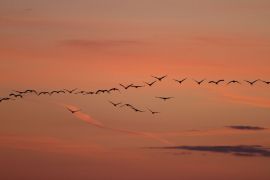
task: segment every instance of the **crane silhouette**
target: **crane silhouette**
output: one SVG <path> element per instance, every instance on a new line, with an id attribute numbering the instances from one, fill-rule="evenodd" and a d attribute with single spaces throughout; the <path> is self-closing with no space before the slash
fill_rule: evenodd
<path id="1" fill-rule="evenodd" d="M 176 79 L 172 79 L 175 81 L 179 83 L 180 84 L 181 84 L 186 80 L 188 79 L 186 78 L 185 78 L 181 80 Z"/>
<path id="2" fill-rule="evenodd" d="M 226 81 L 224 79 L 220 79 L 222 80 L 212 81 L 207 82 L 210 84 L 214 84 L 218 85 L 220 83 Z"/>
<path id="3" fill-rule="evenodd" d="M 152 115 L 157 114 L 161 112 L 157 112 L 150 110 L 152 109 L 146 108 L 152 113 L 150 114 L 154 114 Z"/>
<path id="4" fill-rule="evenodd" d="M 151 87 L 152 85 L 156 83 L 156 81 L 153 81 L 149 83 L 147 82 L 143 82 L 146 84 Z"/>
<path id="5" fill-rule="evenodd" d="M 67 107 L 68 111 L 69 111 L 73 114 L 78 112 L 82 110 L 81 109 L 75 110 L 73 110 Z"/>
<path id="6" fill-rule="evenodd" d="M 71 90 L 65 89 L 63 90 L 71 94 L 78 89 L 76 88 Z"/>
<path id="7" fill-rule="evenodd" d="M 109 103 L 116 107 L 121 104 L 123 104 L 121 102 L 117 103 L 111 102 L 113 101 L 108 101 Z"/>
<path id="8" fill-rule="evenodd" d="M 155 76 L 151 76 L 154 78 L 160 81 L 162 81 L 165 77 L 166 79 L 167 75 L 166 75 L 159 77 Z"/>
<path id="9" fill-rule="evenodd" d="M 263 83 L 264 81 L 264 83 L 269 85 L 270 83 L 270 81 L 267 81 L 261 80 Z"/>
<path id="10" fill-rule="evenodd" d="M 207 79 L 200 80 L 200 81 L 192 79 L 199 85 L 200 85 Z"/>
<path id="11" fill-rule="evenodd" d="M 22 98 L 24 97 L 20 94 L 16 94 L 12 93 L 8 95 L 10 96 L 14 96 L 12 97 L 18 98 L 18 97 Z"/>
<path id="12" fill-rule="evenodd" d="M 229 84 L 233 84 L 237 83 L 238 84 L 242 84 L 238 81 L 236 80 L 232 80 L 227 83 L 229 86 Z"/>
<path id="13" fill-rule="evenodd" d="M 245 80 L 244 81 L 248 83 L 252 86 L 253 85 L 258 81 L 260 80 L 258 79 L 257 79 L 253 81 Z"/>
<path id="14" fill-rule="evenodd" d="M 163 100 L 165 101 L 173 98 L 175 97 L 155 97 Z"/>
<path id="15" fill-rule="evenodd" d="M 130 84 L 126 86 L 122 84 L 119 84 L 120 86 L 127 90 L 129 88 L 134 84 Z"/>

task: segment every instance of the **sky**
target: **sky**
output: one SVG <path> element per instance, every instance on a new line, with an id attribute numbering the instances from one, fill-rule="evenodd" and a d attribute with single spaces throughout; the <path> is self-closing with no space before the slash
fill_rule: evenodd
<path id="1" fill-rule="evenodd" d="M 270 2 L 266 0 L 176 0 L 82 0 L 70 1 L 58 0 L 54 1 L 30 0 L 0 0 L 0 98 L 8 97 L 11 92 L 33 89 L 39 92 L 67 89 L 94 91 L 116 87 L 121 90 L 110 94 L 90 95 L 73 94 L 44 95 L 38 96 L 30 93 L 21 98 L 0 102 L 0 179 L 91 179 L 95 180 L 112 179 L 125 180 L 140 179 L 144 180 L 209 179 L 229 179 L 266 180 L 270 178 L 270 144 L 269 140 L 270 130 L 270 102 L 269 85 L 260 81 L 251 86 L 245 80 L 270 80 Z M 128 103 L 145 112 L 139 113 L 128 107 L 115 107 L 108 101 Z M 146 87 L 123 89 L 119 84 L 125 84 L 145 85 Z M 226 79 L 218 85 L 208 84 L 210 80 Z M 173 98 L 167 101 L 159 100 L 156 96 L 168 96 Z M 225 84 L 233 79 L 238 80 L 241 84 Z M 161 81 L 157 81 L 153 76 L 168 76 Z M 67 108 L 80 109 L 78 113 L 71 113 Z M 193 81 L 207 79 L 200 86 Z M 144 83 L 156 80 L 152 88 Z M 187 78 L 181 85 L 175 81 Z M 148 109 L 161 113 L 152 115 Z"/>

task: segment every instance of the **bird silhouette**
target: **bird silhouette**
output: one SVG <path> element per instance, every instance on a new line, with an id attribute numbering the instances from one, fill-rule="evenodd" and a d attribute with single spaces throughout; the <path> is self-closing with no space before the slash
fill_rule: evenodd
<path id="1" fill-rule="evenodd" d="M 112 88 L 108 90 L 109 92 L 114 91 L 118 91 L 120 94 L 121 91 L 117 88 Z"/>
<path id="2" fill-rule="evenodd" d="M 44 96 L 46 94 L 51 95 L 50 92 L 46 91 L 42 91 L 44 92 L 39 92 L 38 95 L 39 96 L 43 94 Z"/>
<path id="3" fill-rule="evenodd" d="M 101 89 L 99 90 L 97 90 L 95 94 L 104 93 L 106 92 L 109 93 L 111 92 L 109 90 Z"/>
<path id="4" fill-rule="evenodd" d="M 134 84 L 130 84 L 126 86 L 121 84 L 118 84 L 121 86 L 125 89 L 127 90 L 129 88 Z"/>
<path id="5" fill-rule="evenodd" d="M 222 80 L 214 81 L 210 81 L 207 83 L 212 84 L 216 84 L 217 85 L 222 82 L 226 80 L 220 79 Z"/>
<path id="6" fill-rule="evenodd" d="M 26 90 L 25 93 L 33 93 L 37 95 L 38 94 L 36 90 L 28 89 L 30 90 Z"/>
<path id="7" fill-rule="evenodd" d="M 78 112 L 82 110 L 81 109 L 75 110 L 73 110 L 67 107 L 68 110 L 73 114 Z"/>
<path id="8" fill-rule="evenodd" d="M 37 95 L 38 94 L 36 90 L 28 89 L 24 91 L 14 91 L 20 94 L 34 93 Z"/>
<path id="9" fill-rule="evenodd" d="M 245 80 L 244 81 L 250 84 L 251 85 L 253 85 L 258 81 L 260 80 L 258 79 L 253 81 Z"/>
<path id="10" fill-rule="evenodd" d="M 149 83 L 147 82 L 143 82 L 146 84 L 151 87 L 155 82 L 156 84 L 156 81 L 154 81 Z"/>
<path id="11" fill-rule="evenodd" d="M 124 104 L 121 106 L 119 107 L 124 107 L 125 106 L 133 108 L 135 107 L 130 104 L 126 104 L 128 103 Z"/>
<path id="12" fill-rule="evenodd" d="M 64 91 L 65 91 L 71 94 L 78 89 L 76 88 L 71 90 L 64 89 Z"/>
<path id="13" fill-rule="evenodd" d="M 10 96 L 14 96 L 15 98 L 19 97 L 22 98 L 24 97 L 20 94 L 16 94 L 12 93 L 8 95 Z"/>
<path id="14" fill-rule="evenodd" d="M 58 94 L 63 93 L 67 93 L 65 91 L 61 90 L 53 90 L 55 91 L 51 91 L 50 94 L 51 95 L 55 94 L 56 93 Z"/>
<path id="15" fill-rule="evenodd" d="M 13 100 L 14 100 L 14 99 L 7 97 L 0 99 L 0 102 L 4 101 Z"/>
<path id="16" fill-rule="evenodd" d="M 95 94 L 94 93 L 96 92 L 89 91 L 85 91 L 83 95 Z"/>
<path id="17" fill-rule="evenodd" d="M 227 83 L 228 85 L 233 83 L 236 84 L 234 83 L 241 84 L 239 81 L 236 80 L 232 80 Z"/>
<path id="18" fill-rule="evenodd" d="M 270 81 L 267 81 L 261 80 L 263 83 L 264 81 L 264 83 L 269 85 L 270 83 Z"/>
<path id="19" fill-rule="evenodd" d="M 161 112 L 157 112 L 150 110 L 152 109 L 147 108 L 153 115 L 156 114 L 160 113 Z"/>
<path id="20" fill-rule="evenodd" d="M 132 109 L 136 112 L 145 112 L 143 111 L 133 107 L 130 108 Z"/>
<path id="21" fill-rule="evenodd" d="M 165 75 L 161 77 L 151 76 L 154 78 L 160 81 L 162 81 L 165 77 L 166 79 L 167 75 Z"/>
<path id="22" fill-rule="evenodd" d="M 207 79 L 204 79 L 199 81 L 192 79 L 199 85 L 200 85 Z"/>
<path id="23" fill-rule="evenodd" d="M 25 91 L 21 91 L 13 90 L 15 92 L 21 94 L 25 94 Z"/>
<path id="24" fill-rule="evenodd" d="M 175 97 L 155 97 L 163 100 L 165 101 L 173 98 Z"/>
<path id="25" fill-rule="evenodd" d="M 117 103 L 111 102 L 113 101 L 107 101 L 110 103 L 114 106 L 116 107 L 121 104 L 123 104 L 121 102 Z"/>
<path id="26" fill-rule="evenodd" d="M 83 94 L 87 92 L 85 91 L 79 91 L 77 92 L 73 93 L 75 94 Z"/>
<path id="27" fill-rule="evenodd" d="M 188 79 L 186 78 L 185 78 L 181 80 L 176 79 L 172 79 L 175 81 L 179 83 L 180 84 L 181 84 L 186 80 Z"/>
<path id="28" fill-rule="evenodd" d="M 137 88 L 135 89 L 140 88 L 141 88 L 145 86 L 139 85 L 131 85 L 130 87 Z"/>

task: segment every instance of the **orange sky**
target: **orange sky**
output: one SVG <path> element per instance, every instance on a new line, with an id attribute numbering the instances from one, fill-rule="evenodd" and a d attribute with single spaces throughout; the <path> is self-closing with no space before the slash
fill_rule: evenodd
<path id="1" fill-rule="evenodd" d="M 172 179 L 269 179 L 269 157 L 244 157 L 231 154 L 182 150 L 144 149 L 146 147 L 160 147 L 172 145 L 207 146 L 229 145 L 258 145 L 269 147 L 269 130 L 255 131 L 231 129 L 225 126 L 241 125 L 270 128 L 269 115 L 270 102 L 269 85 L 259 82 L 252 87 L 243 81 L 259 79 L 270 80 L 270 1 L 264 0 L 166 0 L 109 0 L 105 1 L 91 0 L 64 1 L 18 0 L 1 0 L 0 8 L 0 97 L 6 97 L 12 90 L 37 89 L 38 91 L 68 88 L 93 90 L 115 87 L 120 88 L 119 83 L 127 83 L 141 84 L 154 80 L 150 75 L 168 75 L 167 78 L 151 87 L 125 90 L 108 95 L 83 96 L 79 95 L 35 96 L 29 95 L 18 101 L 0 102 L 0 160 L 0 179 L 16 179 L 20 178 L 33 179 L 98 179 Z M 218 86 L 207 84 L 200 86 L 194 83 L 193 78 L 211 80 L 222 79 L 229 80 L 236 79 L 242 81 L 241 85 L 223 85 Z M 161 113 L 153 116 L 150 112 L 136 113 L 127 108 L 115 108 L 108 101 L 130 103 L 141 109 L 150 108 Z M 80 116 L 73 116 L 62 104 L 66 104 L 83 109 Z M 154 96 L 174 96 L 172 100 L 165 102 L 158 100 Z M 181 86 L 174 82 L 173 78 L 180 79 L 188 78 Z M 103 125 L 96 125 L 91 122 L 97 122 Z"/>

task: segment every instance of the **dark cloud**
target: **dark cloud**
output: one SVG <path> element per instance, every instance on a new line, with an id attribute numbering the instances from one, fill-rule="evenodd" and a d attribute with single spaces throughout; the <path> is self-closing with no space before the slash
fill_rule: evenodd
<path id="1" fill-rule="evenodd" d="M 231 126 L 225 126 L 232 129 L 243 130 L 264 130 L 267 128 L 255 126 L 238 125 L 235 125 Z"/>
<path id="2" fill-rule="evenodd" d="M 237 146 L 177 146 L 157 147 L 151 147 L 148 149 L 163 149 L 182 150 L 197 151 L 208 152 L 212 152 L 221 153 L 230 154 L 238 156 L 257 156 L 270 157 L 270 150 L 267 148 L 262 146 L 256 145 L 239 145 Z"/>

